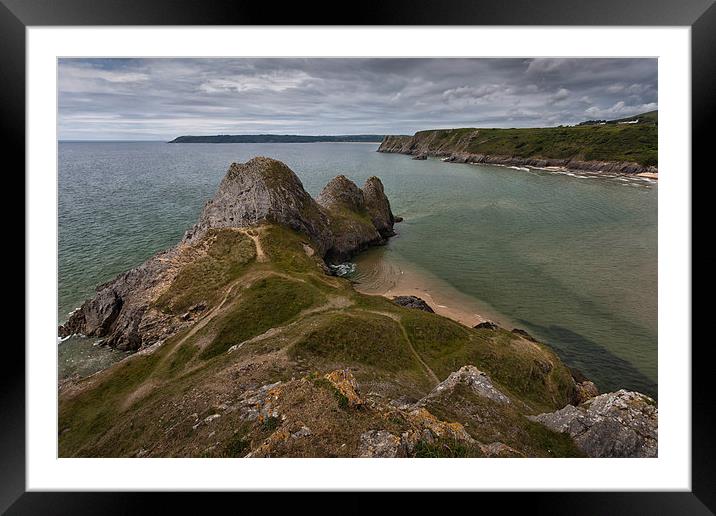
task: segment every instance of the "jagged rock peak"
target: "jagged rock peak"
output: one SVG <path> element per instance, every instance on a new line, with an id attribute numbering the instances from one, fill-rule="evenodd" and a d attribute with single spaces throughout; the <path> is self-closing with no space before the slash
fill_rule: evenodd
<path id="1" fill-rule="evenodd" d="M 388 199 L 384 192 L 384 188 L 380 179 L 375 176 L 371 176 L 366 181 L 362 189 L 366 208 L 376 228 L 383 237 L 386 238 L 395 234 L 393 228 L 395 222 L 395 218 L 391 210 L 390 204 Z"/>
<path id="2" fill-rule="evenodd" d="M 343 175 L 339 175 L 329 182 L 318 197 L 318 202 L 327 214 L 334 236 L 333 245 L 327 253 L 329 260 L 342 261 L 350 258 L 352 254 L 371 245 L 378 245 L 385 242 L 387 238 L 394 235 L 393 226 L 395 221 L 381 182 L 377 177 L 370 177 L 362 189 Z"/>
<path id="3" fill-rule="evenodd" d="M 327 208 L 345 207 L 353 211 L 359 211 L 365 209 L 364 193 L 355 183 L 343 175 L 338 175 L 330 181 L 322 190 L 317 199 L 319 204 Z"/>
<path id="4" fill-rule="evenodd" d="M 332 236 L 325 215 L 313 198 L 306 192 L 300 180 L 290 168 L 280 161 L 265 157 L 256 157 L 245 163 L 232 163 L 213 198 L 207 202 L 196 225 L 187 232 L 186 240 L 195 240 L 203 235 L 207 229 L 225 227 L 245 227 L 264 222 L 282 224 L 305 233 L 313 239 L 322 253 L 329 249 Z"/>

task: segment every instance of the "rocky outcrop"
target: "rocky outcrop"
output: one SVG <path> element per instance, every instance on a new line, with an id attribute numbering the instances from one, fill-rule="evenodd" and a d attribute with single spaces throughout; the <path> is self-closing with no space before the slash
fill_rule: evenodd
<path id="1" fill-rule="evenodd" d="M 478 329 L 482 329 L 495 330 L 499 329 L 499 327 L 496 323 L 489 321 L 486 321 L 479 323 L 472 328 Z"/>
<path id="2" fill-rule="evenodd" d="M 612 173 L 630 175 L 645 173 L 658 173 L 656 167 L 650 166 L 644 166 L 634 162 L 585 160 L 570 159 L 523 158 L 511 156 L 501 156 L 465 153 L 455 153 L 445 157 L 444 161 L 448 162 L 512 166 L 542 168 L 561 168 L 569 170 L 597 173 Z"/>
<path id="3" fill-rule="evenodd" d="M 97 287 L 95 297 L 86 301 L 71 314 L 67 322 L 58 328 L 58 336 L 65 337 L 76 334 L 102 338 L 102 344 L 121 350 L 135 351 L 146 345 L 161 340 L 174 333 L 185 322 L 174 318 L 154 308 L 152 303 L 159 291 L 175 277 L 177 272 L 172 265 L 181 259 L 181 251 L 175 248 L 155 255 L 143 264 L 120 275 L 111 281 Z"/>
<path id="4" fill-rule="evenodd" d="M 209 231 L 225 228 L 241 228 L 265 224 L 278 224 L 306 234 L 322 257 L 347 257 L 371 245 L 384 243 L 393 233 L 393 216 L 381 182 L 377 177 L 369 178 L 362 190 L 344 176 L 338 176 L 327 185 L 317 203 L 305 190 L 300 180 L 292 170 L 280 161 L 265 157 L 256 157 L 243 164 L 232 163 L 213 198 L 206 203 L 196 224 L 189 229 L 178 245 L 151 258 L 143 264 L 98 287 L 97 294 L 72 313 L 67 322 L 58 328 L 59 337 L 80 334 L 102 338 L 102 343 L 119 349 L 135 351 L 168 337 L 192 322 L 193 317 L 205 307 L 201 303 L 179 317 L 162 312 L 156 306 L 157 299 L 184 267 L 206 252 L 203 248 Z"/>
<path id="5" fill-rule="evenodd" d="M 348 406 L 355 406 L 362 405 L 363 401 L 358 394 L 358 385 L 352 373 L 348 369 L 336 370 L 323 376 L 341 395 L 345 397 Z"/>
<path id="6" fill-rule="evenodd" d="M 383 243 L 385 239 L 395 234 L 393 230 L 394 218 L 380 179 L 374 176 L 369 178 L 362 189 L 343 175 L 337 176 L 326 185 L 316 200 L 306 192 L 300 180 L 292 170 L 280 161 L 264 157 L 257 157 L 243 164 L 233 163 L 222 181 L 214 198 L 207 202 L 198 221 L 185 235 L 186 240 L 192 242 L 202 237 L 208 228 L 245 227 L 265 223 L 280 224 L 310 236 L 321 256 L 346 258 L 371 245 Z"/>
<path id="7" fill-rule="evenodd" d="M 434 313 L 434 310 L 422 299 L 418 297 L 414 296 L 397 296 L 392 299 L 394 303 L 407 308 L 417 309 L 431 313 Z"/>
<path id="8" fill-rule="evenodd" d="M 634 162 L 620 161 L 587 160 L 576 158 L 553 158 L 541 156 L 494 155 L 469 151 L 475 145 L 480 143 L 480 129 L 462 130 L 464 134 L 459 137 L 453 137 L 451 130 L 435 130 L 421 131 L 412 136 L 387 135 L 379 147 L 377 152 L 409 154 L 416 157 L 413 159 L 424 159 L 428 156 L 441 157 L 445 162 L 484 164 L 541 168 L 561 168 L 571 170 L 598 173 L 613 173 L 630 175 L 646 173 L 651 174 L 659 173 L 657 167 Z"/>
<path id="9" fill-rule="evenodd" d="M 361 434 L 360 439 L 359 453 L 358 456 L 362 458 L 393 458 L 397 456 L 401 445 L 401 439 L 389 432 L 384 430 L 371 430 Z"/>
<path id="10" fill-rule="evenodd" d="M 470 391 L 479 396 L 484 397 L 501 404 L 510 404 L 510 399 L 494 386 L 489 376 L 472 365 L 466 365 L 449 375 L 448 378 L 439 384 L 424 398 L 418 402 L 418 405 L 423 405 L 429 401 L 437 398 L 449 396 L 452 391 L 459 385 L 467 386 Z"/>
<path id="11" fill-rule="evenodd" d="M 590 457 L 657 457 L 658 410 L 654 400 L 643 394 L 622 390 L 597 396 L 578 406 L 568 405 L 561 410 L 529 417 L 535 421 L 540 422 L 552 430 L 569 434 L 581 450 Z"/>
<path id="12" fill-rule="evenodd" d="M 324 254 L 329 261 L 344 261 L 357 252 L 369 246 L 383 244 L 388 237 L 394 235 L 394 217 L 391 211 L 389 201 L 385 195 L 382 183 L 377 177 L 370 177 L 362 189 L 343 175 L 339 175 L 328 183 L 317 198 L 318 204 L 323 208 L 333 235 L 332 243 Z"/>
<path id="13" fill-rule="evenodd" d="M 60 336 L 63 337 L 76 333 L 81 329 L 88 336 L 100 335 L 106 332 L 119 315 L 122 305 L 122 298 L 117 295 L 112 286 L 110 286 L 99 291 L 96 297 L 71 314 L 70 322 L 64 327 L 61 327 Z"/>
<path id="14" fill-rule="evenodd" d="M 371 176 L 366 181 L 362 189 L 364 195 L 365 207 L 373 224 L 383 238 L 387 238 L 395 234 L 393 227 L 396 220 L 392 212 L 388 198 L 385 194 L 383 185 L 379 178 L 375 176 Z"/>
<path id="15" fill-rule="evenodd" d="M 329 209 L 340 208 L 345 208 L 351 211 L 357 212 L 365 209 L 365 201 L 363 191 L 353 182 L 343 175 L 339 175 L 334 178 L 326 185 L 317 198 L 318 203 L 322 206 Z"/>
<path id="16" fill-rule="evenodd" d="M 582 382 L 575 382 L 575 400 L 576 404 L 580 404 L 586 402 L 586 401 L 599 395 L 599 390 L 593 382 L 587 380 Z"/>
<path id="17" fill-rule="evenodd" d="M 573 402 L 574 406 L 586 402 L 586 401 L 599 395 L 599 391 L 596 385 L 590 380 L 579 370 L 575 368 L 568 368 L 575 384 L 574 391 Z"/>
<path id="18" fill-rule="evenodd" d="M 284 225 L 309 236 L 323 255 L 330 247 L 333 239 L 326 215 L 316 202 L 305 190 L 300 180 L 292 170 L 280 161 L 264 157 L 256 157 L 243 164 L 232 163 L 220 184 L 214 197 L 205 204 L 198 221 L 186 234 L 185 239 L 189 241 L 196 241 L 204 235 L 207 229 L 227 227 L 246 227 L 263 223 L 274 223 Z"/>

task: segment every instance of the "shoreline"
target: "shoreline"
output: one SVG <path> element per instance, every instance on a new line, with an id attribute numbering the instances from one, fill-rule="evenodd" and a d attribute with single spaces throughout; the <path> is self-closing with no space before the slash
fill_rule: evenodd
<path id="1" fill-rule="evenodd" d="M 359 275 L 355 278 L 351 278 L 356 291 L 369 295 L 377 295 L 390 299 L 400 296 L 414 296 L 422 299 L 438 314 L 471 328 L 480 323 L 490 321 L 506 327 L 514 326 L 511 321 L 474 297 L 461 292 L 447 282 L 408 262 L 386 259 L 381 250 L 362 253 L 353 259 Z"/>
<path id="2" fill-rule="evenodd" d="M 383 293 L 377 294 L 392 300 L 394 297 L 403 296 L 414 296 L 423 300 L 433 309 L 436 314 L 446 317 L 452 320 L 469 327 L 473 327 L 478 324 L 490 320 L 482 315 L 468 311 L 460 307 L 440 304 L 429 291 L 420 288 L 416 286 L 412 287 L 406 287 L 391 289 Z"/>
<path id="3" fill-rule="evenodd" d="M 608 174 L 613 174 L 626 177 L 639 177 L 658 180 L 658 169 L 653 166 L 647 166 L 629 162 L 589 160 L 585 161 L 568 159 L 544 158 L 531 157 L 523 158 L 511 156 L 489 155 L 455 152 L 405 150 L 393 148 L 384 148 L 382 143 L 376 151 L 382 153 L 399 154 L 416 157 L 423 156 L 436 158 L 446 163 L 455 163 L 511 167 L 517 169 L 523 168 L 540 170 L 591 174 L 595 175 Z"/>

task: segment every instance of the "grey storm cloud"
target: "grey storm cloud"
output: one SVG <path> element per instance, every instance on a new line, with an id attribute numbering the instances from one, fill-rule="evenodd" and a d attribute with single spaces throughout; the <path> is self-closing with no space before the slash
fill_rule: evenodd
<path id="1" fill-rule="evenodd" d="M 529 127 L 573 124 L 591 118 L 618 118 L 657 108 L 657 59 L 532 59 L 518 58 L 352 59 L 317 58 L 303 59 L 181 59 L 61 59 L 58 65 L 59 139 L 169 139 L 182 135 L 273 133 L 278 134 L 410 134 L 423 129 L 453 127 Z"/>

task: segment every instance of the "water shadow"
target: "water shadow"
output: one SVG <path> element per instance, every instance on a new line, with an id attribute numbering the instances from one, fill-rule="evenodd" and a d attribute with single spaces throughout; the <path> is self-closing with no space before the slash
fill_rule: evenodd
<path id="1" fill-rule="evenodd" d="M 656 399 L 658 391 L 657 384 L 637 369 L 629 362 L 617 356 L 593 340 L 569 329 L 558 325 L 543 326 L 521 319 L 517 321 L 540 340 L 553 347 L 565 364 L 578 369 L 594 382 L 601 392 L 608 392 L 620 389 L 634 390 L 648 395 Z"/>

